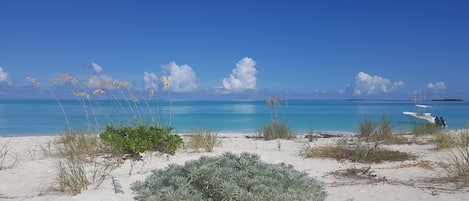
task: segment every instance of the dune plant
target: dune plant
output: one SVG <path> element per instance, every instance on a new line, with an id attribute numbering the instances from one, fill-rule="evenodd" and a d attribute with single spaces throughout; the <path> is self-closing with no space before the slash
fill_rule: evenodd
<path id="1" fill-rule="evenodd" d="M 123 157 L 107 157 L 109 152 L 122 154 L 129 153 L 133 159 L 140 158 L 138 153 L 148 150 L 155 150 L 173 154 L 182 143 L 182 139 L 177 136 L 170 135 L 171 127 L 171 118 L 167 128 L 162 128 L 158 126 L 149 126 L 143 127 L 139 125 L 160 125 L 159 117 L 154 112 L 150 103 L 151 99 L 155 94 L 154 87 L 150 89 L 148 97 L 142 95 L 136 96 L 136 91 L 129 82 L 114 79 L 97 73 L 84 79 L 80 79 L 71 74 L 58 75 L 50 81 L 51 86 L 46 88 L 58 104 L 64 116 L 66 124 L 64 134 L 58 137 L 56 141 L 49 143 L 47 147 L 41 147 L 45 155 L 55 157 L 57 174 L 56 179 L 61 191 L 77 194 L 91 184 L 100 185 Z M 55 94 L 68 94 L 75 99 L 66 101 L 78 101 L 82 107 L 84 118 L 73 118 L 82 120 L 78 122 L 72 122 L 67 113 L 67 106 Z M 36 87 L 42 86 L 40 81 L 32 77 L 26 78 Z M 166 80 L 162 89 L 168 89 L 170 80 Z M 79 134 L 74 131 L 90 134 L 102 133 L 100 136 Z M 80 113 L 73 111 L 74 115 Z"/>
<path id="2" fill-rule="evenodd" d="M 188 161 L 183 165 L 177 165 L 173 164 L 166 168 L 154 170 L 151 175 L 143 181 L 138 181 L 132 184 L 131 188 L 136 195 L 135 199 L 139 201 L 158 200 L 165 200 L 169 201 L 174 200 L 230 200 L 237 201 L 260 200 L 280 201 L 289 200 L 311 200 L 320 201 L 325 199 L 326 195 L 323 184 L 309 177 L 306 173 L 297 171 L 291 165 L 281 164 L 269 164 L 261 161 L 258 155 L 247 153 L 243 153 L 239 156 L 231 153 L 224 153 L 224 155 L 212 157 L 204 156 L 197 160 Z"/>
<path id="3" fill-rule="evenodd" d="M 270 108 L 271 112 L 271 117 L 270 122 L 264 125 L 257 131 L 257 135 L 264 138 L 264 140 L 283 139 L 289 139 L 296 138 L 292 130 L 288 125 L 284 118 L 283 113 L 281 117 L 278 111 L 282 105 L 282 101 L 280 96 L 275 96 L 271 98 L 265 98 L 266 105 Z M 288 102 L 284 101 L 283 103 L 287 108 Z"/>
<path id="4" fill-rule="evenodd" d="M 59 190 L 63 192 L 67 192 L 73 194 L 71 195 L 75 195 L 82 192 L 82 190 L 86 190 L 90 183 L 86 176 L 86 171 L 84 165 L 84 163 L 70 159 L 58 159 L 57 162 L 57 173 L 56 180 L 59 186 Z"/>
<path id="5" fill-rule="evenodd" d="M 99 140 L 97 135 L 82 134 L 78 132 L 68 132 L 58 136 L 54 143 L 56 148 L 55 150 L 57 155 L 62 158 L 68 158 L 79 161 L 86 161 L 90 160 L 90 157 L 96 156 L 100 154 L 104 153 L 103 144 Z"/>
<path id="6" fill-rule="evenodd" d="M 116 155 L 121 155 L 126 154 L 130 155 L 132 159 L 140 160 L 140 153 L 147 151 L 159 151 L 164 153 L 175 154 L 175 151 L 181 146 L 183 142 L 181 137 L 176 135 L 171 135 L 172 127 L 164 128 L 157 126 L 149 126 L 143 125 L 135 127 L 127 126 L 116 128 L 112 126 L 108 125 L 105 129 L 99 136 L 102 141 L 111 148 L 112 152 Z"/>
<path id="7" fill-rule="evenodd" d="M 0 143 L 0 170 L 7 169 L 12 167 L 18 162 L 16 154 L 13 152 L 12 151 L 9 142 L 4 142 Z"/>
<path id="8" fill-rule="evenodd" d="M 388 119 L 386 115 L 383 114 L 381 120 L 378 124 L 380 126 L 375 126 L 374 122 L 370 120 L 364 120 L 358 124 L 358 137 L 368 142 L 369 141 L 380 141 L 392 139 L 394 137 L 393 134 L 392 128 Z"/>
<path id="9" fill-rule="evenodd" d="M 59 187 L 59 191 L 70 193 L 75 195 L 88 188 L 88 184 L 96 184 L 98 187 L 117 165 L 115 161 L 111 158 L 106 158 L 100 157 L 106 152 L 105 148 L 101 143 L 99 139 L 96 135 L 87 135 L 74 132 L 68 132 L 57 137 L 53 144 L 54 146 L 54 152 L 49 153 L 55 157 L 56 161 L 56 168 L 57 174 L 55 179 Z"/>
<path id="10" fill-rule="evenodd" d="M 466 185 L 469 184 L 469 128 L 465 124 L 465 128 L 459 131 L 460 133 L 459 142 L 459 146 L 451 151 L 451 155 L 449 159 L 445 162 L 441 163 L 441 165 L 448 175 L 451 178 L 455 181 L 463 181 Z"/>
<path id="11" fill-rule="evenodd" d="M 435 124 L 430 123 L 427 123 L 423 124 L 419 124 L 414 127 L 411 132 L 415 135 L 417 136 L 430 135 L 435 135 L 442 132 L 442 127 Z"/>
<path id="12" fill-rule="evenodd" d="M 373 135 L 375 130 L 374 125 L 374 124 L 371 120 L 367 119 L 360 122 L 358 128 L 358 136 L 361 138 L 368 139 Z"/>
<path id="13" fill-rule="evenodd" d="M 333 158 L 339 160 L 348 160 L 356 162 L 365 163 L 380 163 L 384 161 L 401 161 L 408 160 L 414 158 L 414 156 L 408 153 L 385 149 L 380 146 L 380 142 L 377 141 L 372 143 L 368 143 L 356 138 L 351 138 L 345 137 L 337 141 L 335 145 L 320 147 L 308 147 L 300 153 L 305 157 L 312 158 L 316 157 L 323 158 Z"/>
<path id="14" fill-rule="evenodd" d="M 187 148 L 192 149 L 196 151 L 200 151 L 200 149 L 202 149 L 207 152 L 212 152 L 212 151 L 214 147 L 219 145 L 221 142 L 218 136 L 218 133 L 213 131 L 210 129 L 194 129 L 194 130 L 190 132 L 188 144 L 187 142 Z"/>

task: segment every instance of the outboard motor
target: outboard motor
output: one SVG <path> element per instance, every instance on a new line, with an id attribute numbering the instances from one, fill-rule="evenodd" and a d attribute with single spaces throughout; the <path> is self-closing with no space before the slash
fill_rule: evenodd
<path id="1" fill-rule="evenodd" d="M 435 117 L 435 125 L 440 126 L 442 126 L 442 123 L 440 117 Z"/>
<path id="2" fill-rule="evenodd" d="M 445 120 L 441 115 L 440 118 L 439 117 L 441 124 L 441 126 L 446 127 L 447 125 L 447 124 Z"/>

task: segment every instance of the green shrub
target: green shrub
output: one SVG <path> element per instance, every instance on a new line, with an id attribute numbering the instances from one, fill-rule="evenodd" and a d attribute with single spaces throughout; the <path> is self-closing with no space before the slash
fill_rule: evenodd
<path id="1" fill-rule="evenodd" d="M 320 201 L 325 199 L 326 193 L 322 184 L 303 173 L 296 170 L 290 165 L 281 164 L 277 165 L 265 163 L 261 161 L 258 155 L 247 153 L 243 153 L 239 156 L 231 153 L 226 153 L 221 156 L 213 157 L 204 156 L 197 160 L 189 161 L 182 165 L 170 165 L 167 169 L 154 170 L 152 174 L 144 181 L 138 181 L 132 184 L 131 188 L 137 196 L 135 199 L 139 201 L 156 200 L 170 201 L 189 200 L 199 201 L 200 200 L 232 200 L 237 201 L 266 200 L 273 201 L 296 200 L 315 200 Z"/>
<path id="2" fill-rule="evenodd" d="M 295 138 L 295 136 L 292 131 L 288 126 L 286 122 L 285 121 L 281 121 L 278 119 L 273 119 L 266 125 L 265 125 L 259 130 L 257 135 L 265 139 L 265 140 L 282 139 L 290 139 Z"/>
<path id="3" fill-rule="evenodd" d="M 137 126 L 139 127 L 124 126 L 119 128 L 115 128 L 112 126 L 106 126 L 105 131 L 100 134 L 100 138 L 106 145 L 110 146 L 114 154 L 128 154 L 135 159 L 139 159 L 139 153 L 150 150 L 159 151 L 165 153 L 174 154 L 177 149 L 182 145 L 182 140 L 179 136 L 170 134 L 173 128 L 163 128 L 156 126 Z"/>

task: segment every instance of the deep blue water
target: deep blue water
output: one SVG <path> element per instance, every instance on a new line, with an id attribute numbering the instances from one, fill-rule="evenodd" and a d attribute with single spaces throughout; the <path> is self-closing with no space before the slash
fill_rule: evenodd
<path id="1" fill-rule="evenodd" d="M 176 133 L 184 132 L 198 128 L 205 128 L 220 132 L 252 132 L 268 122 L 274 115 L 286 121 L 298 133 L 311 131 L 326 132 L 344 132 L 351 133 L 356 132 L 357 125 L 363 120 L 368 119 L 375 121 L 379 121 L 383 114 L 387 116 L 395 130 L 402 131 L 407 131 L 416 125 L 408 117 L 403 115 L 402 111 L 415 111 L 414 101 L 356 101 L 334 100 L 289 100 L 288 105 L 284 104 L 270 109 L 263 100 L 255 101 L 149 101 L 141 101 L 137 103 L 129 101 L 118 101 L 112 100 L 83 102 L 76 100 L 66 100 L 58 102 L 54 100 L 0 100 L 0 136 L 41 135 L 60 134 L 69 128 L 80 131 L 86 131 L 101 130 L 107 124 L 121 125 L 152 122 L 164 125 L 172 124 Z M 465 122 L 469 122 L 469 102 L 428 102 L 432 107 L 428 112 L 438 116 L 443 116 L 447 121 L 450 129 L 464 128 Z"/>

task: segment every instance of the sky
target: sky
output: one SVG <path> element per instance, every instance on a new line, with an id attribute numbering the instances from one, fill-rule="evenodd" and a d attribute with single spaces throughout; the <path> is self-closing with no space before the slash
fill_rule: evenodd
<path id="1" fill-rule="evenodd" d="M 150 91 L 156 94 L 171 94 L 175 97 L 198 99 L 218 98 L 229 99 L 261 99 L 265 96 L 279 95 L 285 98 L 332 99 L 411 99 L 416 95 L 432 98 L 469 98 L 469 11 L 469 1 L 444 0 L 393 0 L 375 1 L 353 0 L 309 1 L 258 0 L 254 1 L 240 0 L 217 1 L 213 0 L 123 1 L 75 1 L 69 0 L 51 1 L 1 0 L 0 5 L 0 99 L 31 98 L 51 98 L 49 91 L 58 90 L 57 96 L 67 96 L 65 90 L 50 81 L 70 73 L 82 87 L 74 87 L 75 91 L 93 92 L 103 86 L 105 80 L 125 81 L 132 90 L 143 92 Z"/>

